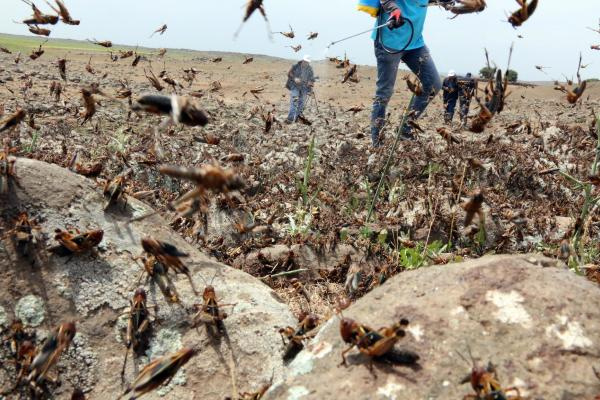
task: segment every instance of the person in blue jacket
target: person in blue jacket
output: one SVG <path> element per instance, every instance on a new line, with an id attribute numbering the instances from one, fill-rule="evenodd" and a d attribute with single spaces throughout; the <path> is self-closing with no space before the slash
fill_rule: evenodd
<path id="1" fill-rule="evenodd" d="M 457 101 L 459 97 L 459 92 L 458 81 L 454 70 L 450 70 L 446 79 L 444 79 L 442 87 L 443 87 L 443 100 L 445 111 L 444 116 L 444 120 L 447 124 L 452 122 L 454 115 Z"/>
<path id="2" fill-rule="evenodd" d="M 301 61 L 292 66 L 288 73 L 288 78 L 286 83 L 286 87 L 290 92 L 290 108 L 288 116 L 285 122 L 289 124 L 295 122 L 300 118 L 302 118 L 307 96 L 312 92 L 315 81 L 314 71 L 310 65 L 311 59 L 309 55 L 305 55 Z"/>
<path id="3" fill-rule="evenodd" d="M 373 35 L 375 52 L 377 63 L 377 84 L 371 119 L 371 136 L 374 148 L 381 145 L 379 135 L 385 121 L 386 109 L 393 93 L 400 62 L 404 62 L 412 72 L 416 74 L 420 81 L 423 89 L 422 95 L 417 96 L 411 107 L 410 119 L 416 119 L 421 115 L 430 101 L 441 88 L 441 80 L 433 60 L 423 38 L 423 32 L 428 6 L 431 0 L 380 0 L 381 7 L 380 14 L 376 23 L 378 26 L 388 20 L 388 26 L 375 30 Z M 405 123 L 401 128 L 401 138 L 407 140 L 414 140 L 410 124 Z M 409 23 L 403 20 L 410 20 L 413 27 L 412 31 Z M 450 1 L 438 0 L 438 3 L 445 3 Z"/>

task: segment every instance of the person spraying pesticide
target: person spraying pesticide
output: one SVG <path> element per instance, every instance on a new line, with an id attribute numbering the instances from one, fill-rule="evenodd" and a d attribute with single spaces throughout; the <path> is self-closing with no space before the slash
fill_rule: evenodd
<path id="1" fill-rule="evenodd" d="M 285 122 L 289 124 L 296 122 L 298 118 L 302 118 L 307 96 L 313 91 L 315 80 L 314 72 L 310 64 L 312 59 L 307 54 L 301 61 L 292 66 L 288 73 L 288 79 L 285 87 L 290 91 L 290 108 L 288 116 Z"/>
<path id="2" fill-rule="evenodd" d="M 409 116 L 399 128 L 402 140 L 414 140 L 411 127 L 410 120 L 415 120 L 422 114 L 431 100 L 441 88 L 441 80 L 434 62 L 423 38 L 423 31 L 429 4 L 450 4 L 454 0 L 438 0 L 434 2 L 427 0 L 361 0 L 357 8 L 377 17 L 376 28 L 373 32 L 374 50 L 377 63 L 377 80 L 371 118 L 371 136 L 373 147 L 381 146 L 380 134 L 385 122 L 386 109 L 393 94 L 400 62 L 405 63 L 421 82 L 422 92 L 416 96 L 410 107 Z"/>

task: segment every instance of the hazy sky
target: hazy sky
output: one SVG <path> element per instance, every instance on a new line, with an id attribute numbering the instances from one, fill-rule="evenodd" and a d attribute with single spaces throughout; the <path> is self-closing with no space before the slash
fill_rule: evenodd
<path id="1" fill-rule="evenodd" d="M 82 21 L 81 26 L 56 25 L 51 37 L 79 39 L 95 38 L 121 44 L 265 54 L 296 59 L 308 53 L 315 59 L 324 58 L 327 44 L 348 35 L 370 28 L 374 22 L 371 17 L 355 10 L 356 0 L 264 0 L 273 31 L 288 31 L 288 24 L 292 25 L 297 35 L 294 41 L 276 34 L 272 42 L 267 38 L 265 22 L 257 12 L 244 27 L 236 41 L 232 37 L 241 21 L 245 0 L 64 0 L 74 18 Z M 477 72 L 485 63 L 483 48 L 487 47 L 493 60 L 504 68 L 511 42 L 516 42 L 512 67 L 519 72 L 521 80 L 546 80 L 564 75 L 573 76 L 576 71 L 579 51 L 583 52 L 585 64 L 590 64 L 583 72 L 584 77 L 600 77 L 600 51 L 590 50 L 590 44 L 600 44 L 600 34 L 587 30 L 587 26 L 597 28 L 600 15 L 600 0 L 541 0 L 535 13 L 521 28 L 515 30 L 506 21 L 506 15 L 518 8 L 515 0 L 488 0 L 488 7 L 483 13 L 463 16 L 450 20 L 449 13 L 437 7 L 430 7 L 425 33 L 425 38 L 440 72 L 455 68 L 460 74 L 469 71 Z M 0 0 L 2 12 L 0 19 L 0 32 L 30 35 L 25 26 L 16 24 L 12 20 L 22 20 L 30 15 L 30 8 L 20 0 Z M 375 65 L 372 44 L 368 34 L 332 47 L 326 55 L 343 55 L 346 51 L 351 61 L 361 64 Z M 168 31 L 162 36 L 155 35 L 151 40 L 148 35 L 164 23 L 168 24 Z M 305 41 L 309 31 L 320 32 L 317 40 Z M 287 45 L 303 44 L 303 50 L 295 54 Z M 549 77 L 535 69 L 534 65 L 546 65 Z M 36 0 L 38 7 L 45 11 L 50 10 L 42 0 Z"/>

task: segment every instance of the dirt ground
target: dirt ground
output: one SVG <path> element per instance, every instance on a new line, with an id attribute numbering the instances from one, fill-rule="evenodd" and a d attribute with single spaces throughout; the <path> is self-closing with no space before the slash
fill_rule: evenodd
<path id="1" fill-rule="evenodd" d="M 481 135 L 461 129 L 457 122 L 448 127 L 460 143 L 449 146 L 435 130 L 443 125 L 441 97 L 437 96 L 418 123 L 422 129 L 416 142 L 401 142 L 393 154 L 371 221 L 364 222 L 393 142 L 393 131 L 410 96 L 401 70 L 391 104 L 385 146 L 375 151 L 370 147 L 369 120 L 376 75 L 374 68 L 358 66 L 359 83 L 341 83 L 344 71 L 330 61 L 315 62 L 316 101 L 310 100 L 305 115 L 313 124 L 283 125 L 290 97 L 284 87 L 291 61 L 258 56 L 250 63 L 242 64 L 248 55 L 169 51 L 162 57 L 148 50 L 136 68 L 131 65 L 133 57 L 111 61 L 109 51 L 87 51 L 49 48 L 38 60 L 30 60 L 26 51 L 17 65 L 14 54 L 0 53 L 0 121 L 21 107 L 34 117 L 7 133 L 15 155 L 43 160 L 60 166 L 102 164 L 98 185 L 131 168 L 128 192 L 154 191 L 142 200 L 159 210 L 186 240 L 215 259 L 259 277 L 285 299 L 296 315 L 308 310 L 324 316 L 330 315 L 341 295 L 354 300 L 397 273 L 430 264 L 440 264 L 492 253 L 521 253 L 535 251 L 565 260 L 573 270 L 597 280 L 599 222 L 595 203 L 581 220 L 586 187 L 592 200 L 599 194 L 589 177 L 598 141 L 593 112 L 600 109 L 600 84 L 590 83 L 580 102 L 573 106 L 551 84 L 532 87 L 511 87 L 505 110 L 494 118 Z M 189 184 L 161 176 L 156 169 L 161 163 L 194 166 L 216 162 L 233 169 L 246 183 L 245 189 L 231 196 L 234 204 L 220 196 L 212 196 L 206 211 L 188 218 L 180 218 L 166 208 L 168 203 L 189 188 Z M 211 122 L 206 128 L 168 127 L 155 140 L 154 129 L 163 118 L 129 111 L 128 100 L 115 98 L 124 85 L 131 89 L 133 101 L 142 93 L 155 92 L 145 75 L 151 72 L 157 75 L 162 71 L 183 85 L 175 90 L 182 95 L 195 94 L 197 103 L 208 112 Z M 80 90 L 96 83 L 100 89 L 96 114 L 84 125 L 79 115 L 83 109 Z M 483 215 L 466 226 L 463 205 L 479 189 L 484 197 Z M 2 228 L 8 231 L 17 210 L 2 207 Z M 67 80 L 62 82 L 55 60 L 67 58 Z M 64 90 L 58 100 L 48 92 L 52 82 L 60 82 Z M 272 111 L 276 122 L 267 133 L 263 117 Z M 184 79 L 184 68 L 198 70 L 190 86 Z M 26 287 L 26 281 L 14 283 L 14 273 L 0 284 Z M 174 92 L 163 82 L 163 95 Z M 579 242 L 570 241 L 580 227 Z M 474 101 L 471 112 L 474 116 L 478 110 Z"/>

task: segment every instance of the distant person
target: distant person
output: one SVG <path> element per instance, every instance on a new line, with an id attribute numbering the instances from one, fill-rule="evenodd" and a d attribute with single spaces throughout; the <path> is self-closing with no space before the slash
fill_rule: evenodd
<path id="1" fill-rule="evenodd" d="M 477 83 L 477 81 L 473 78 L 470 72 L 465 75 L 465 77 L 458 80 L 459 100 L 460 109 L 459 110 L 462 124 L 464 127 L 467 123 L 467 117 L 469 112 L 471 100 L 475 94 Z"/>
<path id="2" fill-rule="evenodd" d="M 312 91 L 316 79 L 311 64 L 311 59 L 309 55 L 305 55 L 303 59 L 294 65 L 292 67 L 288 73 L 288 79 L 285 87 L 290 91 L 290 110 L 287 118 L 286 123 L 290 124 L 296 122 L 299 117 L 303 119 L 303 113 L 306 102 L 306 98 Z"/>
<path id="3" fill-rule="evenodd" d="M 459 94 L 458 91 L 458 83 L 455 71 L 450 69 L 447 76 L 442 85 L 443 91 L 443 100 L 445 112 L 444 117 L 445 122 L 448 123 L 452 122 L 455 111 L 455 109 Z"/>
<path id="4" fill-rule="evenodd" d="M 388 20 L 388 26 L 375 30 L 373 35 L 375 52 L 377 63 L 377 83 L 371 118 L 371 137 L 374 148 L 380 146 L 379 134 L 384 125 L 387 106 L 393 94 L 400 62 L 405 63 L 412 72 L 416 74 L 422 86 L 422 93 L 416 97 L 411 107 L 410 119 L 415 120 L 423 113 L 430 101 L 441 88 L 441 82 L 437 69 L 423 38 L 423 30 L 427 13 L 429 0 L 380 0 L 381 7 L 376 24 L 380 25 Z M 400 138 L 404 140 L 415 140 L 409 120 L 400 128 Z M 448 0 L 441 0 L 437 3 L 448 3 Z M 405 17 L 410 19 L 411 23 L 406 22 Z"/>

